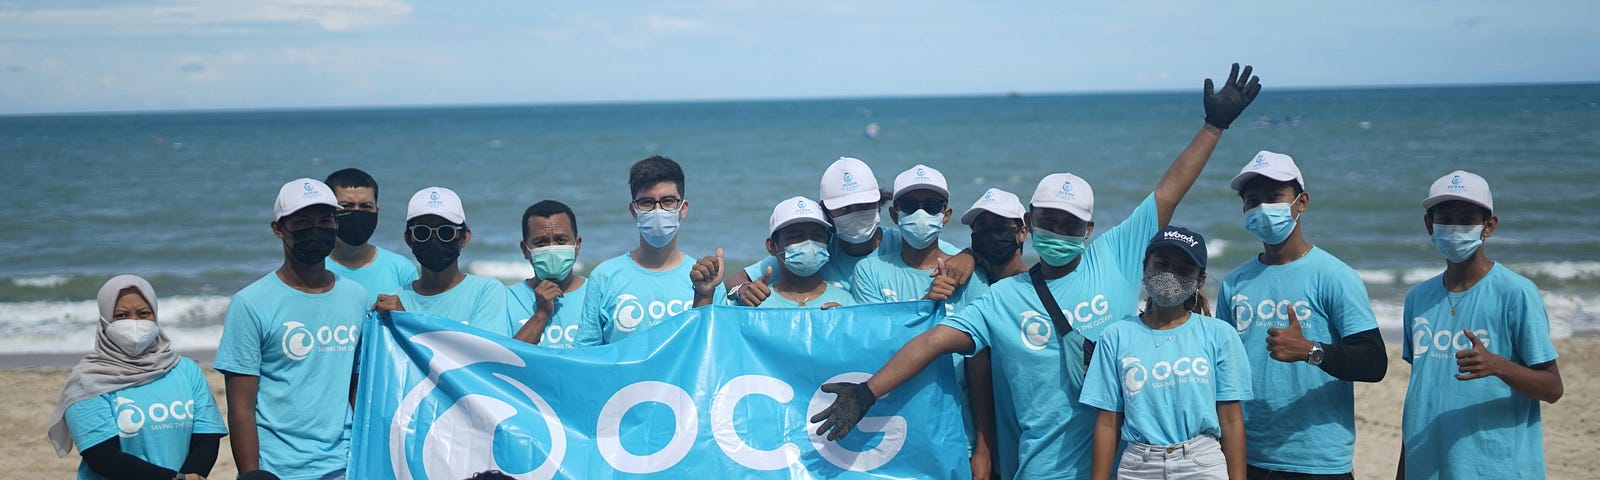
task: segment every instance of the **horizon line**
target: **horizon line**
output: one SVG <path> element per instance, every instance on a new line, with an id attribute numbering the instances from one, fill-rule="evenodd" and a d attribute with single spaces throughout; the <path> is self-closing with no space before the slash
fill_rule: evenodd
<path id="1" fill-rule="evenodd" d="M 0 118 L 89 116 L 269 113 L 340 111 L 413 110 L 491 108 L 565 107 L 586 106 L 655 105 L 782 102 L 789 101 L 829 101 L 919 99 L 945 99 L 1026 96 L 1087 96 L 1143 94 L 1171 94 L 1188 92 L 1192 89 L 1151 89 L 1137 90 L 1034 91 L 1005 90 L 994 92 L 931 94 L 902 94 L 821 96 L 813 97 L 743 97 L 688 99 L 587 100 L 573 101 L 477 103 L 312 105 L 263 107 L 233 107 L 145 110 L 99 110 L 15 112 L 0 112 Z M 1376 84 L 1358 85 L 1318 85 L 1275 87 L 1272 91 L 1323 91 L 1343 89 L 1354 90 L 1392 90 L 1438 88 L 1477 88 L 1523 86 L 1567 86 L 1600 85 L 1600 81 L 1552 81 L 1548 82 Z"/>

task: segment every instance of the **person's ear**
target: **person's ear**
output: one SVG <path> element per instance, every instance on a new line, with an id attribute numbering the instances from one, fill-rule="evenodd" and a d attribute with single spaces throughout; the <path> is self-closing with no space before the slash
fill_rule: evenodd
<path id="1" fill-rule="evenodd" d="M 1425 213 L 1423 217 L 1423 221 L 1425 229 L 1431 237 L 1433 233 L 1433 224 L 1431 218 L 1431 213 Z"/>
<path id="2" fill-rule="evenodd" d="M 578 256 L 581 250 L 582 242 L 582 237 L 576 237 L 574 243 L 574 259 Z"/>
<path id="3" fill-rule="evenodd" d="M 1094 230 L 1095 226 L 1095 222 L 1090 221 L 1084 235 L 1085 239 L 1089 238 Z"/>
<path id="4" fill-rule="evenodd" d="M 1301 195 L 1302 197 L 1299 209 L 1296 213 L 1297 215 L 1303 212 L 1308 209 L 1311 202 L 1311 198 L 1308 192 L 1302 192 Z"/>
<path id="5" fill-rule="evenodd" d="M 677 213 L 680 221 L 686 218 L 687 211 L 689 210 L 689 200 L 683 200 Z"/>
<path id="6" fill-rule="evenodd" d="M 527 246 L 526 241 L 522 241 L 524 242 L 519 242 L 519 247 L 525 259 L 531 260 L 531 251 Z"/>
<path id="7" fill-rule="evenodd" d="M 1496 216 L 1491 215 L 1487 221 L 1484 224 L 1481 237 L 1484 239 L 1491 237 L 1497 226 L 1498 220 Z"/>
<path id="8" fill-rule="evenodd" d="M 892 222 L 897 225 L 899 218 L 899 212 L 897 208 L 889 208 L 889 215 Z"/>
<path id="9" fill-rule="evenodd" d="M 284 239 L 286 235 L 286 231 L 285 233 L 277 220 L 269 222 L 269 227 L 274 234 L 275 238 Z"/>
<path id="10" fill-rule="evenodd" d="M 952 215 L 953 210 L 947 207 L 942 213 L 941 216 L 942 220 L 941 225 L 947 225 Z"/>
<path id="11" fill-rule="evenodd" d="M 460 247 L 463 248 L 469 244 L 472 237 L 472 231 L 468 228 L 463 230 L 462 235 L 463 235 L 460 241 Z"/>
<path id="12" fill-rule="evenodd" d="M 766 250 L 767 250 L 770 256 L 778 257 L 780 253 L 776 248 L 776 242 L 769 236 L 765 241 Z"/>

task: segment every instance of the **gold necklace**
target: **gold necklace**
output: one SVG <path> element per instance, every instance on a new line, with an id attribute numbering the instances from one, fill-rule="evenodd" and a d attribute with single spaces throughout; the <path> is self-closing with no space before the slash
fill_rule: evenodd
<path id="1" fill-rule="evenodd" d="M 1155 344 L 1155 349 L 1158 349 L 1173 338 L 1176 334 L 1176 332 L 1172 332 L 1174 333 L 1168 335 L 1167 338 Z M 1154 340 L 1155 335 L 1152 329 L 1152 339 Z"/>
<path id="2" fill-rule="evenodd" d="M 1447 291 L 1446 299 L 1450 306 L 1450 312 L 1452 316 L 1457 315 L 1457 307 L 1461 299 L 1464 298 L 1466 292 L 1462 292 L 1459 294 L 1453 294 Z"/>

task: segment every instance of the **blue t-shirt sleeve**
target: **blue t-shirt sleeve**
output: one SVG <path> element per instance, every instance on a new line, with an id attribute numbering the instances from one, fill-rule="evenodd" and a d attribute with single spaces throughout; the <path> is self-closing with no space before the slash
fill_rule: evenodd
<path id="1" fill-rule="evenodd" d="M 1118 371 L 1120 366 L 1117 354 L 1120 344 L 1119 339 L 1121 335 L 1116 332 L 1120 328 L 1110 327 L 1102 335 L 1098 343 L 1087 371 L 1079 402 L 1105 411 L 1122 412 L 1124 405 L 1121 393 Z"/>
<path id="2" fill-rule="evenodd" d="M 1330 307 L 1329 320 L 1335 334 L 1335 341 L 1354 334 L 1378 328 L 1365 285 L 1353 269 L 1345 267 L 1333 271 L 1321 290 L 1326 297 L 1322 299 L 1322 304 Z"/>
<path id="3" fill-rule="evenodd" d="M 863 260 L 857 264 L 853 277 L 851 292 L 857 305 L 886 303 L 873 267 L 874 259 L 869 258 Z"/>
<path id="4" fill-rule="evenodd" d="M 1529 282 L 1526 287 L 1519 290 L 1516 296 L 1512 297 L 1507 319 L 1516 322 L 1514 328 L 1516 336 L 1515 345 L 1517 356 L 1521 357 L 1525 366 L 1532 366 L 1556 360 L 1558 356 L 1549 334 L 1549 322 L 1542 298 L 1537 289 Z"/>
<path id="5" fill-rule="evenodd" d="M 1412 365 L 1413 351 L 1413 324 L 1411 320 L 1413 316 L 1415 298 L 1417 297 L 1417 289 L 1422 287 L 1419 285 L 1408 292 L 1403 304 L 1401 321 L 1402 327 L 1400 331 L 1402 351 L 1401 359 Z"/>
<path id="6" fill-rule="evenodd" d="M 1236 401 L 1249 400 L 1253 398 L 1251 373 L 1249 361 L 1241 340 L 1236 331 L 1223 325 L 1218 325 L 1213 330 L 1214 343 L 1217 347 L 1214 355 L 1217 384 L 1217 393 L 1216 397 L 1218 401 Z"/>
<path id="7" fill-rule="evenodd" d="M 202 371 L 196 364 L 190 361 L 186 363 L 186 379 L 189 383 L 194 403 L 191 410 L 193 417 L 192 433 L 203 434 L 227 434 L 228 430 L 223 422 L 220 412 L 209 384 L 206 380 Z"/>
<path id="8" fill-rule="evenodd" d="M 70 405 L 65 413 L 65 420 L 69 431 L 80 452 L 115 437 L 118 433 L 115 416 L 111 407 L 103 397 L 97 396 L 84 399 Z"/>
<path id="9" fill-rule="evenodd" d="M 988 302 L 988 296 L 962 308 L 952 315 L 947 316 L 938 324 L 953 328 L 966 334 L 971 338 L 975 346 L 971 352 L 958 352 L 966 356 L 972 356 L 986 348 L 989 348 L 991 344 L 985 319 L 984 304 Z"/>
<path id="10" fill-rule="evenodd" d="M 1143 271 L 1144 254 L 1149 242 L 1160 229 L 1158 211 L 1153 193 L 1146 197 L 1124 221 L 1095 241 L 1104 244 L 1100 248 L 1111 247 L 1115 253 L 1115 261 L 1120 271 L 1136 273 L 1131 278 L 1138 278 L 1137 273 Z"/>
<path id="11" fill-rule="evenodd" d="M 1233 315 L 1230 298 L 1230 282 L 1225 280 L 1218 288 L 1218 292 L 1216 298 L 1212 299 L 1215 305 L 1216 318 L 1222 320 L 1230 325 L 1237 327 Z"/>
<path id="12" fill-rule="evenodd" d="M 258 317 L 246 300 L 236 295 L 230 302 L 225 317 L 224 327 L 219 343 L 214 365 L 217 370 L 245 375 L 259 376 L 261 364 L 261 343 L 263 335 Z"/>
<path id="13" fill-rule="evenodd" d="M 592 275 L 587 279 L 586 292 L 583 308 L 583 314 L 580 322 L 586 327 L 581 327 L 580 330 L 586 328 L 596 332 L 603 331 L 609 320 L 604 314 L 604 303 L 608 296 L 606 277 L 602 275 Z"/>

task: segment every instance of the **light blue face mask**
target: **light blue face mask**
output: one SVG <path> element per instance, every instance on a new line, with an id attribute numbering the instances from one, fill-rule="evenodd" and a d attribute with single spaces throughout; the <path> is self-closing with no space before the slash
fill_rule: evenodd
<path id="1" fill-rule="evenodd" d="M 1297 220 L 1292 212 L 1293 201 L 1289 203 L 1264 203 L 1244 212 L 1246 229 L 1250 231 L 1267 244 L 1274 245 L 1283 243 L 1295 228 Z"/>
<path id="2" fill-rule="evenodd" d="M 915 249 L 926 248 L 937 240 L 943 226 L 943 216 L 929 213 L 921 209 L 909 214 L 902 214 L 899 219 L 899 228 L 902 233 L 902 237 L 907 244 Z"/>
<path id="3" fill-rule="evenodd" d="M 679 212 L 659 209 L 640 212 L 636 211 L 637 215 L 637 225 L 641 235 L 649 245 L 655 248 L 662 248 L 673 240 L 680 224 Z"/>
<path id="4" fill-rule="evenodd" d="M 1469 259 L 1483 244 L 1482 235 L 1483 225 L 1461 225 L 1433 224 L 1432 241 L 1438 249 L 1449 262 L 1459 264 Z"/>
<path id="5" fill-rule="evenodd" d="M 828 261 L 830 257 L 827 244 L 813 240 L 808 240 L 789 245 L 784 248 L 783 262 L 789 272 L 801 277 L 808 277 L 818 272 Z"/>
<path id="6" fill-rule="evenodd" d="M 1080 255 L 1086 248 L 1087 242 L 1085 237 L 1064 235 L 1041 228 L 1034 228 L 1031 237 L 1031 244 L 1042 260 L 1047 264 L 1054 267 L 1065 266 Z"/>
<path id="7" fill-rule="evenodd" d="M 530 255 L 529 261 L 535 272 L 535 277 L 546 280 L 557 281 L 567 278 L 575 262 L 576 250 L 576 245 L 551 245 L 543 247 L 535 248 L 529 251 Z"/>

